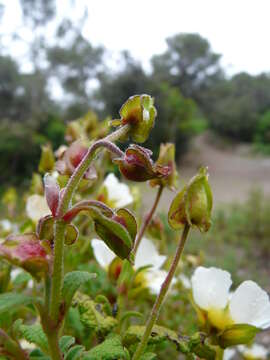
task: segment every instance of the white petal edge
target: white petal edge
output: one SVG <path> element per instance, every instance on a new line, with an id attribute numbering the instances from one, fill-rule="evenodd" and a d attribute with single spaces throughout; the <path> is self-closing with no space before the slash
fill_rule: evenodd
<path id="1" fill-rule="evenodd" d="M 243 323 L 252 325 L 257 327 L 263 329 L 270 327 L 270 302 L 268 294 L 253 281 L 248 280 L 243 282 L 236 290 L 233 294 L 229 304 L 229 308 L 231 317 L 235 323 Z"/>
<path id="2" fill-rule="evenodd" d="M 106 188 L 108 192 L 109 201 L 113 202 L 115 205 L 115 207 L 123 207 L 128 205 L 132 203 L 133 201 L 133 196 L 132 196 L 129 188 L 126 184 L 119 182 L 118 178 L 112 173 L 111 173 L 109 174 L 108 174 L 104 181 L 104 185 Z"/>
<path id="3" fill-rule="evenodd" d="M 135 269 L 149 265 L 151 265 L 153 270 L 154 269 L 160 269 L 162 265 L 163 265 L 166 259 L 166 256 L 162 255 L 159 254 L 155 245 L 152 241 L 145 237 L 143 237 L 137 251 L 135 259 L 135 263 L 134 265 Z"/>
<path id="4" fill-rule="evenodd" d="M 228 303 L 229 295 L 229 290 L 231 286 L 232 282 L 230 273 L 226 271 L 214 267 L 208 268 L 202 267 L 198 267 L 195 271 L 191 279 L 192 290 L 193 296 L 195 302 L 200 308 L 204 310 L 217 309 L 224 309 Z"/>
<path id="5" fill-rule="evenodd" d="M 33 221 L 37 221 L 41 218 L 45 216 L 50 214 L 50 210 L 47 204 L 45 197 L 37 194 L 36 194 L 29 196 L 26 203 L 26 212 L 29 218 L 33 220 Z"/>
<path id="6" fill-rule="evenodd" d="M 109 248 L 104 242 L 98 239 L 92 239 L 91 243 L 94 253 L 95 257 L 97 261 L 100 265 L 101 266 L 106 269 L 110 264 L 112 261 L 116 256 Z"/>
<path id="7" fill-rule="evenodd" d="M 157 295 L 159 294 L 160 290 L 161 287 L 166 278 L 167 274 L 168 273 L 164 270 L 157 270 L 149 269 L 144 272 L 144 276 L 145 276 L 147 282 L 147 286 L 152 294 Z M 172 282 L 170 288 L 176 283 L 176 279 L 174 278 L 173 277 Z"/>

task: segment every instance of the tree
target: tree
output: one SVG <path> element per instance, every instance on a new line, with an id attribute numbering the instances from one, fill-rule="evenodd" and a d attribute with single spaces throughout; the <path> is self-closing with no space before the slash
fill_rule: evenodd
<path id="1" fill-rule="evenodd" d="M 158 81 L 166 81 L 172 85 L 178 87 L 184 96 L 193 98 L 195 100 L 201 105 L 205 102 L 203 93 L 215 82 L 223 78 L 223 72 L 219 63 L 220 55 L 213 52 L 208 41 L 200 36 L 199 34 L 183 34 L 179 34 L 167 39 L 168 48 L 162 55 L 156 55 L 152 58 L 153 74 Z"/>

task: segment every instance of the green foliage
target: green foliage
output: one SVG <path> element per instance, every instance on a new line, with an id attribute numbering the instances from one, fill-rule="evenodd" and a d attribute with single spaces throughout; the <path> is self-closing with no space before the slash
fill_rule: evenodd
<path id="1" fill-rule="evenodd" d="M 88 272 L 84 271 L 74 271 L 66 274 L 64 280 L 62 292 L 62 296 L 67 310 L 72 301 L 72 299 L 76 292 L 80 287 L 80 286 L 96 277 L 96 274 L 92 274 Z"/>
<path id="2" fill-rule="evenodd" d="M 97 303 L 92 300 L 87 296 L 78 293 L 74 300 L 74 304 L 78 307 L 80 315 L 81 322 L 88 328 L 93 330 L 100 335 L 104 336 L 113 330 L 117 325 L 117 320 L 108 314 L 106 310 L 106 306 L 101 303 Z"/>
<path id="3" fill-rule="evenodd" d="M 20 338 L 21 337 L 25 339 L 30 343 L 37 345 L 40 349 L 46 353 L 48 353 L 48 341 L 46 336 L 40 324 L 36 323 L 32 325 L 27 325 L 23 324 L 22 320 L 18 319 L 14 324 L 14 330 L 17 334 Z"/>
<path id="4" fill-rule="evenodd" d="M 266 155 L 270 154 L 270 111 L 268 110 L 259 119 L 254 138 L 255 148 L 263 153 L 268 154 Z"/>
<path id="5" fill-rule="evenodd" d="M 10 311 L 15 311 L 18 307 L 32 305 L 30 304 L 40 303 L 41 299 L 32 297 L 33 296 L 28 296 L 23 294 L 17 293 L 2 293 L 4 294 L 0 294 L 0 314 Z"/>
<path id="6" fill-rule="evenodd" d="M 130 358 L 128 351 L 123 347 L 120 336 L 116 335 L 113 335 L 104 340 L 104 342 L 90 350 L 90 351 L 84 354 L 82 360 L 101 360 L 99 359 L 106 360 L 129 360 Z"/>

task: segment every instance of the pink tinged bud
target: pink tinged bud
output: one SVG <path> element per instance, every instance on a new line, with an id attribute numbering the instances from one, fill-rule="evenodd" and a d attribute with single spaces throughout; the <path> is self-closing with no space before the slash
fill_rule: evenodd
<path id="1" fill-rule="evenodd" d="M 54 217 L 57 215 L 57 211 L 59 202 L 60 192 L 60 188 L 58 183 L 56 179 L 52 176 L 48 174 L 47 173 L 44 177 L 45 195 L 47 202 L 48 205 Z"/>
<path id="2" fill-rule="evenodd" d="M 49 269 L 49 256 L 42 243 L 34 232 L 29 234 L 17 235 L 13 235 L 9 236 L 5 242 L 0 245 L 0 257 L 6 260 L 12 264 L 23 268 L 39 280 Z"/>
<path id="3" fill-rule="evenodd" d="M 161 178 L 168 175 L 170 169 L 166 166 L 164 167 L 159 165 L 155 166 L 150 156 L 151 156 L 152 152 L 147 149 L 137 145 L 131 145 L 126 151 L 123 158 L 115 159 L 114 162 L 118 164 L 120 172 L 129 180 L 141 182 L 156 178 Z"/>

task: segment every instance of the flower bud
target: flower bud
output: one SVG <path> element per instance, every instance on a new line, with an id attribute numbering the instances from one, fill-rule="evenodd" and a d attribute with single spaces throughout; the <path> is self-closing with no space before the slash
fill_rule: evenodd
<path id="1" fill-rule="evenodd" d="M 129 124 L 131 127 L 130 134 L 133 141 L 141 143 L 145 142 L 149 136 L 149 134 L 154 125 L 155 118 L 157 113 L 154 104 L 154 100 L 151 96 L 147 95 L 136 95 L 129 98 L 122 106 L 119 112 L 121 117 L 121 120 L 114 120 L 110 123 L 114 126 Z"/>
<path id="2" fill-rule="evenodd" d="M 168 176 L 164 177 L 160 179 L 155 179 L 151 180 L 150 184 L 153 186 L 160 185 L 169 187 L 171 189 L 175 189 L 177 186 L 178 174 L 176 169 L 175 158 L 175 145 L 171 143 L 167 143 L 165 144 L 161 144 L 160 146 L 160 150 L 158 160 L 156 161 L 156 165 L 168 167 L 169 171 Z"/>
<path id="3" fill-rule="evenodd" d="M 260 330 L 256 327 L 251 325 L 245 324 L 236 324 L 226 328 L 222 333 L 218 335 L 218 343 L 222 348 L 226 348 L 232 346 L 243 344 L 249 344 Z"/>
<path id="4" fill-rule="evenodd" d="M 61 158 L 56 162 L 56 170 L 62 175 L 67 175 L 71 176 L 86 154 L 88 150 L 88 147 L 81 141 L 79 140 L 74 142 L 61 154 Z M 97 176 L 96 170 L 94 166 L 90 166 L 87 172 L 85 173 L 84 178 L 88 180 L 95 180 Z"/>
<path id="5" fill-rule="evenodd" d="M 8 237 L 6 241 L 0 245 L 0 257 L 6 260 L 12 264 L 21 267 L 27 271 L 33 276 L 39 279 L 49 270 L 49 256 L 47 251 L 47 246 L 43 246 L 43 243 L 39 239 L 36 234 L 32 233 L 30 234 L 16 235 L 12 235 Z"/>
<path id="6" fill-rule="evenodd" d="M 137 145 L 131 145 L 125 152 L 123 158 L 114 159 L 114 162 L 118 164 L 120 172 L 129 180 L 141 182 L 156 178 L 161 178 L 167 176 L 169 172 L 169 168 L 167 166 L 155 165 L 151 158 L 152 152 L 147 149 Z"/>
<path id="7" fill-rule="evenodd" d="M 55 161 L 53 151 L 50 145 L 48 144 L 43 146 L 42 145 L 41 159 L 40 157 L 39 168 L 39 172 L 43 174 L 49 172 L 50 172 L 53 170 Z"/>
<path id="8" fill-rule="evenodd" d="M 195 226 L 199 228 L 199 230 L 204 232 L 208 231 L 211 225 L 212 196 L 211 189 L 208 180 L 207 168 L 201 168 L 198 174 L 192 178 L 188 184 L 177 194 L 172 203 L 169 210 L 168 219 L 170 226 L 174 229 L 180 229 L 186 225 Z"/>

